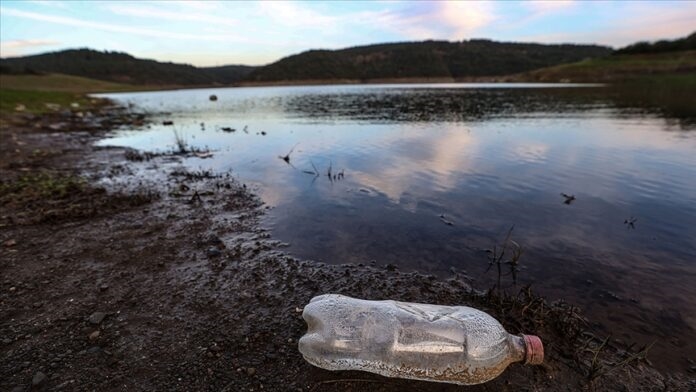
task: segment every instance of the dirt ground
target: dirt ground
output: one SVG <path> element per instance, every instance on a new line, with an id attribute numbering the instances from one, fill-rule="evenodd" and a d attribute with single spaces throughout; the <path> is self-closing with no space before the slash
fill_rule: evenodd
<path id="1" fill-rule="evenodd" d="M 460 275 L 445 281 L 415 273 L 404 273 L 390 265 L 328 265 L 296 259 L 284 252 L 284 244 L 274 240 L 258 222 L 266 207 L 245 185 L 225 174 L 187 172 L 179 163 L 183 156 L 153 156 L 122 149 L 93 147 L 93 143 L 115 126 L 144 121 L 113 108 L 101 108 L 88 117 L 65 113 L 37 116 L 21 114 L 1 119 L 0 133 L 0 386 L 1 391 L 57 390 L 146 391 L 538 391 L 614 390 L 625 391 L 683 391 L 696 389 L 694 377 L 659 374 L 638 348 L 619 347 L 587 332 L 581 312 L 567 303 L 548 303 L 526 289 L 513 296 L 474 291 Z M 426 303 L 471 305 L 492 313 L 512 333 L 537 333 L 545 343 L 546 359 L 542 366 L 511 365 L 499 379 L 473 387 L 390 379 L 363 372 L 330 372 L 310 366 L 297 351 L 297 342 L 306 329 L 300 310 L 313 296 L 325 293 L 339 293 L 367 299 L 393 299 Z"/>

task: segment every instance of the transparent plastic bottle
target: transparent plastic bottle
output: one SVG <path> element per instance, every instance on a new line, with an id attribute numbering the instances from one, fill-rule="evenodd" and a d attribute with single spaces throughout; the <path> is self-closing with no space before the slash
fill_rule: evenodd
<path id="1" fill-rule="evenodd" d="M 543 360 L 543 348 L 540 338 L 530 335 L 513 336 L 507 333 L 499 322 L 489 315 L 476 309 L 464 306 L 445 306 L 400 302 L 388 300 L 380 301 L 362 300 L 336 294 L 327 294 L 313 298 L 303 311 L 303 317 L 308 325 L 308 332 L 299 340 L 299 350 L 309 363 L 328 370 L 358 370 L 372 372 L 385 376 L 469 385 L 487 382 L 501 374 L 510 363 L 520 361 L 526 364 L 540 364 Z"/>

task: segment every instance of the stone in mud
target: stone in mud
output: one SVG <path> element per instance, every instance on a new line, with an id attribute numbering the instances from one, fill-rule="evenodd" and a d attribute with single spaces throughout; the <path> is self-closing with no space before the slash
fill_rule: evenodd
<path id="1" fill-rule="evenodd" d="M 91 354 L 96 354 L 101 352 L 102 351 L 101 347 L 97 346 L 92 346 L 86 350 L 86 353 Z"/>
<path id="2" fill-rule="evenodd" d="M 221 256 L 221 253 L 219 249 L 215 247 L 209 247 L 206 252 L 207 257 L 212 258 L 218 257 Z"/>
<path id="3" fill-rule="evenodd" d="M 103 321 L 107 314 L 103 312 L 94 312 L 89 318 L 89 322 L 92 324 L 97 325 L 101 323 Z"/>
<path id="4" fill-rule="evenodd" d="M 39 371 L 35 373 L 32 379 L 32 385 L 34 386 L 38 386 L 42 384 L 45 380 L 48 377 L 43 372 Z"/>
<path id="5" fill-rule="evenodd" d="M 222 244 L 222 240 L 217 236 L 215 235 L 211 235 L 208 239 L 208 243 L 212 245 L 218 245 Z"/>

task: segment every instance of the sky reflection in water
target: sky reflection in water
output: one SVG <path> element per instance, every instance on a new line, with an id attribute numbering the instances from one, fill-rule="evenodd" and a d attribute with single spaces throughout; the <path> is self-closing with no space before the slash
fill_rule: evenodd
<path id="1" fill-rule="evenodd" d="M 675 326 L 666 334 L 683 336 L 696 328 L 696 287 L 696 135 L 694 122 L 661 117 L 659 110 L 627 106 L 600 88 L 545 88 L 444 85 L 401 86 L 339 86 L 220 89 L 118 94 L 108 96 L 154 114 L 156 119 L 171 119 L 190 144 L 215 150 L 213 159 L 188 159 L 186 166 L 232 172 L 252 185 L 272 209 L 267 218 L 275 238 L 291 243 L 291 254 L 330 263 L 386 263 L 448 277 L 452 268 L 469 273 L 482 288 L 496 281 L 492 273 L 484 273 L 488 263 L 484 250 L 503 240 L 508 229 L 515 224 L 512 238 L 525 248 L 518 284 L 528 284 L 550 297 L 568 298 L 584 306 L 608 330 L 631 319 L 632 331 L 623 338 L 648 341 L 657 324 L 666 317 Z M 155 125 L 151 129 L 124 131 L 102 144 L 128 146 L 146 150 L 166 150 L 174 146 L 173 128 Z M 334 174 L 345 169 L 345 179 L 331 182 L 325 174 L 330 165 Z M 571 205 L 563 204 L 562 192 L 577 196 Z M 293 149 L 290 166 L 278 158 Z M 323 174 L 316 178 L 303 172 L 315 167 Z M 235 127 L 235 133 L 220 132 L 220 127 Z M 211 103 L 207 97 L 214 92 L 220 100 Z M 636 218 L 634 229 L 623 222 Z"/>

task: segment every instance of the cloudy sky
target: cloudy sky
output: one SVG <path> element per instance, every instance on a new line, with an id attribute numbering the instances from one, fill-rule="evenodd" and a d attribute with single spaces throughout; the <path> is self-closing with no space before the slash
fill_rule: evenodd
<path id="1" fill-rule="evenodd" d="M 512 1 L 359 1 L 308 2 L 296 1 L 76 1 L 23 1 L 1 0 L 0 5 L 0 57 L 10 57 L 80 47 L 128 52 L 138 57 L 193 64 L 198 66 L 233 64 L 261 65 L 304 50 L 317 48 L 332 49 L 373 43 L 433 39 L 454 40 L 481 38 L 508 41 L 529 41 L 549 43 L 596 43 L 617 47 L 638 41 L 682 37 L 696 30 L 696 1 L 591 1 L 569 0 L 516 2 Z"/>

